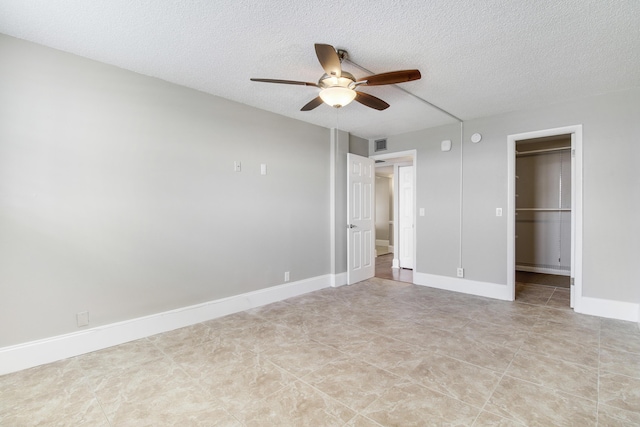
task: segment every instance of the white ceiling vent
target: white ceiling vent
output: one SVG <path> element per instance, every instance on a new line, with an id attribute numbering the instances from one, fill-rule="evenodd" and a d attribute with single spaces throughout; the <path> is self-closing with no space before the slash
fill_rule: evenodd
<path id="1" fill-rule="evenodd" d="M 375 147 L 374 151 L 376 152 L 381 151 L 386 151 L 387 149 L 387 139 L 380 139 L 374 141 L 375 143 Z"/>

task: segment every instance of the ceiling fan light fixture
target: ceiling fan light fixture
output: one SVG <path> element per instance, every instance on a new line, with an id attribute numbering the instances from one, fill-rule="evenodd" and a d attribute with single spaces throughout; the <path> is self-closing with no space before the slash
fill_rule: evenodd
<path id="1" fill-rule="evenodd" d="M 312 86 L 320 89 L 320 94 L 303 106 L 300 111 L 310 111 L 325 103 L 335 108 L 341 108 L 355 101 L 367 107 L 380 111 L 384 110 L 391 105 L 378 98 L 365 92 L 356 92 L 356 88 L 361 85 L 376 86 L 397 84 L 420 79 L 421 75 L 418 69 L 395 71 L 370 75 L 359 81 L 350 73 L 342 70 L 341 65 L 342 60 L 348 57 L 346 51 L 336 51 L 333 46 L 325 44 L 315 44 L 316 56 L 325 72 L 317 83 L 287 80 L 255 78 L 251 78 L 252 81 L 293 85 Z"/>
<path id="2" fill-rule="evenodd" d="M 354 100 L 356 96 L 356 92 L 349 88 L 338 86 L 334 86 L 332 87 L 328 87 L 321 90 L 319 95 L 322 100 L 327 104 L 333 107 L 338 108 L 342 107 L 348 104 Z"/>

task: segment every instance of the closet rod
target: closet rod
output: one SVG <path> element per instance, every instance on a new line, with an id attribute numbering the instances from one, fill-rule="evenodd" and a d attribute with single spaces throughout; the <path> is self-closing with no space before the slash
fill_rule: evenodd
<path id="1" fill-rule="evenodd" d="M 561 147 L 559 148 L 555 148 L 543 149 L 527 151 L 520 152 L 516 151 L 516 156 L 522 156 L 532 154 L 550 152 L 567 150 L 571 150 L 571 147 Z"/>
<path id="2" fill-rule="evenodd" d="M 572 208 L 516 208 L 516 211 L 550 211 L 554 212 L 561 211 L 565 211 L 570 212 Z"/>

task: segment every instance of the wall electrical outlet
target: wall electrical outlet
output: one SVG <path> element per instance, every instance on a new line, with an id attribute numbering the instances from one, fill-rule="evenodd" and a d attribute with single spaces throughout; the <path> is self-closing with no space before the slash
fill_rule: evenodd
<path id="1" fill-rule="evenodd" d="M 241 162 L 239 161 L 234 161 L 234 171 L 237 172 L 241 172 Z"/>
<path id="2" fill-rule="evenodd" d="M 290 272 L 288 271 L 287 270 L 284 274 L 284 281 L 287 282 L 290 280 Z"/>
<path id="3" fill-rule="evenodd" d="M 457 277 L 462 278 L 464 277 L 464 269 L 462 268 L 457 268 Z"/>
<path id="4" fill-rule="evenodd" d="M 263 164 L 265 163 L 261 164 L 261 175 L 267 175 L 267 164 Z"/>
<path id="5" fill-rule="evenodd" d="M 496 215 L 497 217 L 501 217 L 503 212 L 502 209 L 503 208 L 496 208 Z"/>
<path id="6" fill-rule="evenodd" d="M 77 326 L 80 327 L 89 325 L 89 314 L 88 310 L 83 312 L 78 312 L 76 316 L 77 320 Z"/>

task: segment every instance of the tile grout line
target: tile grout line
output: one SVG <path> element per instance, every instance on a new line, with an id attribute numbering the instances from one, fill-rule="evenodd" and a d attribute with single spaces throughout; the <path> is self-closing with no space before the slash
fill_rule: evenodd
<path id="1" fill-rule="evenodd" d="M 442 391 L 436 390 L 419 382 L 418 382 L 411 378 L 407 378 L 391 372 L 386 369 L 365 361 L 360 361 L 370 366 L 383 371 L 397 378 L 402 382 L 406 382 L 407 381 L 413 384 L 441 395 L 455 400 L 467 406 L 475 408 L 480 408 L 477 406 L 461 400 L 458 397 L 443 393 Z M 363 414 L 362 412 L 382 398 L 380 396 L 375 399 L 360 411 L 357 411 L 345 403 L 323 392 L 319 389 L 300 378 L 300 381 L 341 404 L 354 411 L 357 414 L 368 419 L 370 418 Z M 341 350 L 337 349 L 337 350 L 349 358 L 354 360 L 354 356 Z M 463 361 L 459 361 L 474 366 L 478 366 Z M 394 387 L 392 386 L 383 391 L 384 392 Z M 386 338 L 388 336 L 380 335 Z M 480 368 L 489 370 L 489 369 L 480 367 Z M 373 421 L 377 424 L 379 423 Z"/>
<path id="2" fill-rule="evenodd" d="M 513 362 L 521 350 L 525 343 L 522 343 L 514 354 L 509 364 L 502 374 L 501 378 L 496 384 L 496 385 L 490 394 L 482 407 L 480 412 L 474 421 L 472 427 L 476 423 L 480 416 L 485 410 L 486 406 L 491 399 L 493 395 L 506 375 Z M 535 320 L 534 319 L 534 324 L 538 321 L 541 315 L 534 316 Z M 533 332 L 529 329 L 527 332 L 528 336 Z M 521 424 L 519 420 L 513 420 L 515 421 Z M 514 418 L 505 418 L 512 420 Z"/>
<path id="3" fill-rule="evenodd" d="M 523 342 L 515 353 L 502 375 L 500 379 L 487 399 L 484 404 L 480 413 L 474 422 L 475 423 L 486 406 L 504 378 L 509 370 L 513 362 L 520 352 L 525 343 Z M 534 325 L 540 319 L 541 315 L 540 313 L 534 316 Z M 533 332 L 532 332 L 531 327 L 527 332 L 527 337 L 529 338 Z M 520 423 L 520 419 L 516 421 Z"/>
<path id="4" fill-rule="evenodd" d="M 148 340 L 151 344 L 167 358 L 171 363 L 173 365 L 185 373 L 201 391 L 206 393 L 206 388 L 195 378 L 184 369 L 180 363 L 176 361 L 172 356 L 168 354 L 153 341 Z M 246 424 L 242 421 L 220 400 L 214 396 L 211 396 L 216 404 L 241 425 L 245 426 Z M 297 375 L 293 374 L 279 366 L 267 358 L 267 356 L 251 349 L 243 346 L 245 350 L 256 355 L 258 357 L 264 357 L 267 362 L 273 365 L 276 369 L 284 371 L 288 374 L 292 375 L 294 378 L 298 379 Z M 263 398 L 261 400 L 286 388 L 290 384 L 286 384 Z M 196 347 L 200 347 L 210 342 L 216 340 L 214 339 L 209 339 L 199 343 Z M 205 326 L 211 331 L 211 329 L 207 324 Z"/>
<path id="5" fill-rule="evenodd" d="M 85 385 L 90 389 L 92 394 L 94 397 L 107 421 L 107 422 L 110 427 L 114 427 L 112 421 L 106 412 L 101 401 L 98 397 L 94 388 L 92 385 L 92 383 L 87 376 L 87 374 L 85 370 L 81 365 L 80 368 L 82 370 L 83 374 L 83 380 L 86 384 Z"/>
<path id="6" fill-rule="evenodd" d="M 514 354 L 506 369 L 505 369 L 500 378 L 491 392 L 482 407 L 479 413 L 472 424 L 473 427 L 482 413 L 485 409 L 486 406 L 504 378 L 510 367 L 520 351 L 520 350 L 524 344 L 521 344 L 517 351 Z M 515 421 L 520 422 L 519 419 Z"/>
<path id="7" fill-rule="evenodd" d="M 550 302 L 557 289 L 557 287 L 554 287 L 552 292 L 549 297 L 545 303 L 545 306 L 548 306 L 549 302 L 549 300 Z"/>
<path id="8" fill-rule="evenodd" d="M 337 399 L 314 386 L 306 381 L 302 377 L 297 380 L 306 385 L 327 398 L 338 403 L 354 412 L 356 414 L 352 418 L 345 423 L 345 425 L 359 415 L 363 416 L 360 411 L 359 411 L 342 401 Z M 376 399 L 373 401 L 362 410 L 365 409 L 373 403 L 379 399 Z"/>

